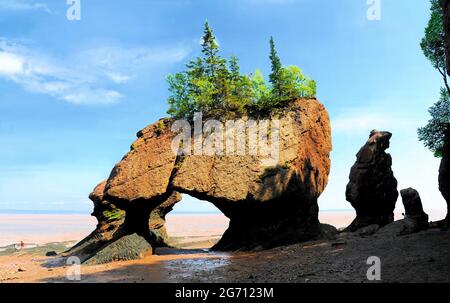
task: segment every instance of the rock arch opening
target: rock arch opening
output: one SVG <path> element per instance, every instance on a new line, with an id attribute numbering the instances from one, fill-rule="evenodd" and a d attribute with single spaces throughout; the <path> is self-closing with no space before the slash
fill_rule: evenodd
<path id="1" fill-rule="evenodd" d="M 216 207 L 211 203 L 207 201 L 197 199 L 187 194 L 182 194 L 182 200 L 173 206 L 173 210 L 167 214 L 165 226 L 168 238 L 168 244 L 174 247 L 184 249 L 208 249 L 215 245 L 220 239 L 228 227 L 229 223 L 229 219 Z"/>

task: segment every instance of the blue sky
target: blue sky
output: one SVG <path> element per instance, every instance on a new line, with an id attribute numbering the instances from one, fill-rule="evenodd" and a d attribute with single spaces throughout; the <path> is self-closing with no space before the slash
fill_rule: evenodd
<path id="1" fill-rule="evenodd" d="M 419 190 L 426 209 L 445 209 L 445 203 L 437 189 L 437 173 L 439 161 L 417 141 L 416 128 L 425 124 L 428 118 L 427 109 L 438 97 L 441 79 L 422 54 L 419 46 L 428 18 L 429 1 L 381 0 L 381 21 L 369 21 L 366 16 L 368 6 L 365 0 L 226 0 L 222 1 L 184 0 L 151 1 L 147 0 L 81 0 L 81 21 L 68 21 L 66 17 L 66 0 L 0 0 L 0 147 L 0 209 L 38 209 L 91 211 L 92 204 L 86 196 L 100 180 L 107 178 L 112 167 L 128 151 L 137 131 L 165 115 L 167 94 L 166 75 L 181 70 L 190 58 L 199 54 L 203 22 L 207 19 L 215 30 L 224 56 L 237 55 L 243 72 L 249 73 L 259 68 L 267 75 L 269 70 L 268 41 L 270 35 L 274 36 L 283 64 L 296 64 L 318 82 L 318 97 L 326 106 L 332 119 L 333 135 L 332 171 L 328 188 L 319 201 L 320 209 L 351 209 L 344 194 L 350 168 L 360 147 L 366 140 L 370 130 L 376 128 L 393 132 L 390 152 L 393 157 L 393 168 L 401 189 L 411 186 Z M 180 210 L 210 210 L 205 202 L 180 205 Z"/>

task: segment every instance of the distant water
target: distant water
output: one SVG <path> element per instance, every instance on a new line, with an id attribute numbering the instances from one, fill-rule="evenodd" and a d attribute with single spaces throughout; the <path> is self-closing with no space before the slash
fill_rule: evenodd
<path id="1" fill-rule="evenodd" d="M 0 209 L 0 214 L 41 214 L 45 215 L 46 214 L 56 214 L 54 215 L 63 214 L 72 214 L 85 215 L 89 215 L 91 211 L 71 210 L 24 210 L 4 209 Z"/>
<path id="2" fill-rule="evenodd" d="M 42 244 L 54 242 L 72 241 L 76 241 L 80 240 L 91 232 L 96 227 L 96 219 L 87 214 L 31 214 L 27 213 L 19 214 L 10 213 L 8 214 L 3 213 L 0 216 L 0 246 L 4 246 L 23 241 L 30 244 Z"/>

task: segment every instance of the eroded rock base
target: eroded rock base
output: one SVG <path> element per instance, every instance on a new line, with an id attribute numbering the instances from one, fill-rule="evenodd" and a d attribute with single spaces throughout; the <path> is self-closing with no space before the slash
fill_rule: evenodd
<path id="1" fill-rule="evenodd" d="M 153 251 L 152 247 L 145 238 L 136 234 L 132 234 L 121 237 L 101 249 L 83 263 L 89 265 L 102 264 L 111 262 L 116 261 L 124 261 L 131 260 L 140 259 L 146 256 L 152 255 Z"/>
<path id="2" fill-rule="evenodd" d="M 212 249 L 222 251 L 243 251 L 265 249 L 302 242 L 319 239 L 332 239 L 337 233 L 337 229 L 329 225 L 320 224 L 318 217 L 318 208 L 316 202 L 311 202 L 309 208 L 304 209 L 298 207 L 299 203 L 294 203 L 290 206 L 282 207 L 278 205 L 248 205 L 245 210 L 244 221 L 241 216 L 244 209 L 240 206 L 238 215 L 237 216 L 229 206 L 219 206 L 219 208 L 226 208 L 225 212 L 230 218 L 229 228 L 225 232 L 220 240 Z M 303 205 L 307 205 L 306 201 Z"/>

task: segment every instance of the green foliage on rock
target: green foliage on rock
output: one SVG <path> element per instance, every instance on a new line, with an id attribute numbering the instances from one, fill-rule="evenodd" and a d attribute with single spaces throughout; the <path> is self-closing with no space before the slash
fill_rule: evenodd
<path id="1" fill-rule="evenodd" d="M 213 31 L 206 21 L 202 43 L 202 57 L 198 57 L 188 63 L 186 71 L 171 75 L 167 78 L 170 95 L 168 99 L 169 108 L 168 114 L 177 119 L 184 118 L 192 120 L 195 112 L 202 112 L 204 116 L 227 118 L 238 117 L 248 114 L 258 114 L 264 112 L 269 112 L 272 108 L 283 106 L 285 103 L 300 97 L 314 97 L 316 93 L 316 82 L 302 73 L 301 69 L 295 66 L 283 67 L 277 53 L 273 38 L 270 39 L 270 58 L 272 65 L 272 71 L 269 77 L 269 84 L 267 84 L 260 70 L 251 75 L 241 75 L 237 56 L 232 56 L 228 61 L 219 56 L 219 48 Z"/>
<path id="2" fill-rule="evenodd" d="M 158 136 L 162 134 L 166 128 L 166 123 L 165 125 L 164 120 L 161 120 L 157 122 L 155 126 L 155 130 L 154 130 L 155 132 Z"/>
<path id="3" fill-rule="evenodd" d="M 106 220 L 108 222 L 122 219 L 125 215 L 125 213 L 123 210 L 117 209 L 112 209 L 110 210 L 106 210 L 102 212 L 102 214 Z"/>

